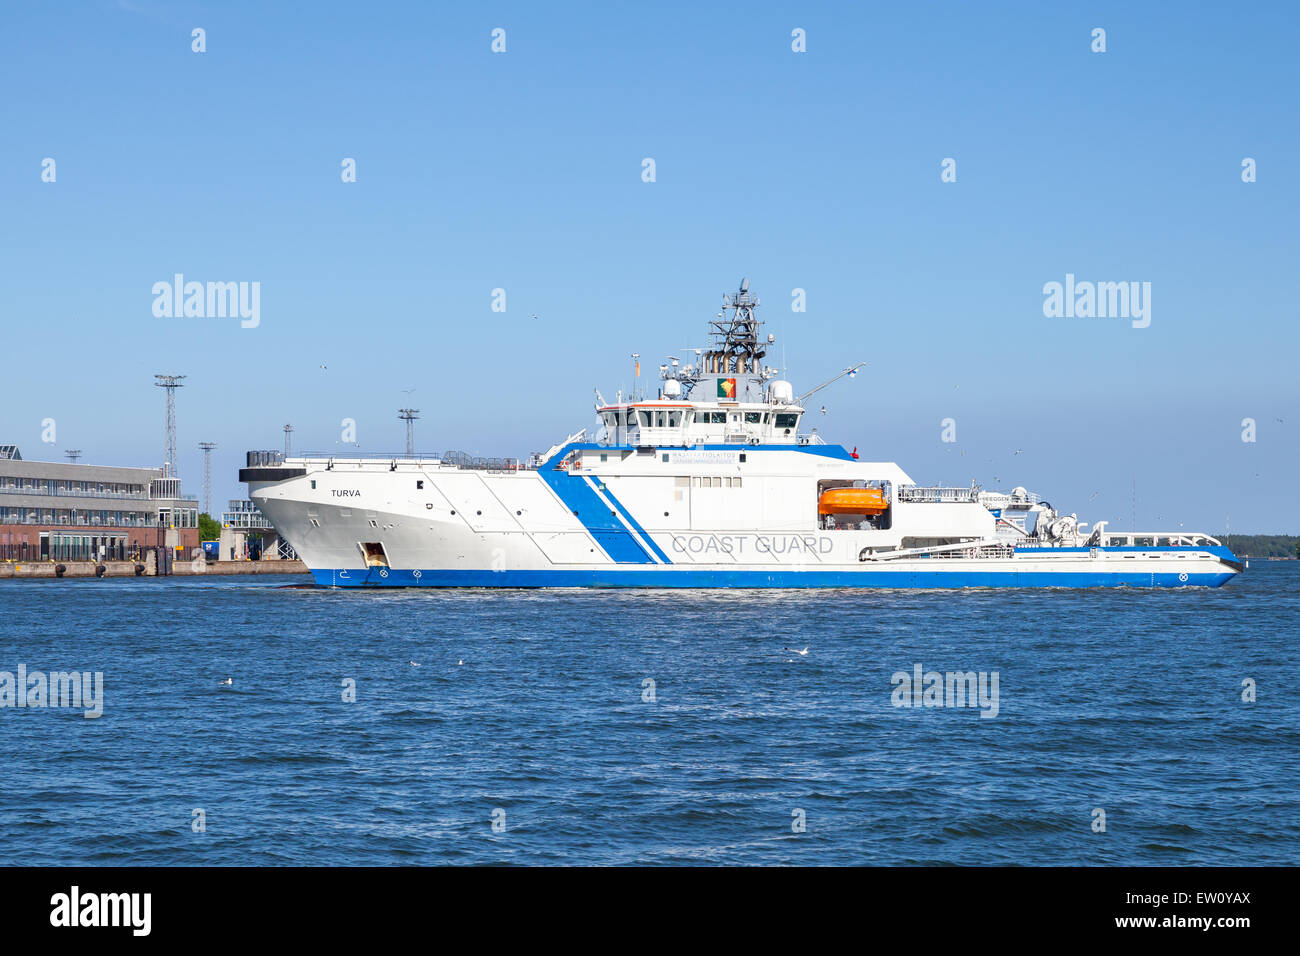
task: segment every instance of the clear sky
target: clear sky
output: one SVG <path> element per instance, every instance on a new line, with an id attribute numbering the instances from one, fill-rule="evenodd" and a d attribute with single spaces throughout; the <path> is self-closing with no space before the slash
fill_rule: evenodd
<path id="1" fill-rule="evenodd" d="M 354 418 L 362 451 L 402 449 L 401 405 L 419 407 L 418 448 L 523 457 L 592 422 L 592 396 L 631 386 L 631 352 L 652 372 L 663 355 L 699 345 L 723 293 L 748 275 L 797 394 L 856 360 L 870 365 L 813 402 L 819 433 L 872 459 L 896 460 L 919 482 L 1031 488 L 1083 520 L 1137 527 L 1299 532 L 1300 398 L 1297 321 L 1300 7 L 1295 4 L 655 3 L 639 5 L 95 1 L 5 5 L 0 13 L 0 358 L 6 368 L 0 442 L 18 442 L 26 458 L 58 459 L 73 446 L 95 464 L 157 465 L 163 457 L 163 397 L 153 373 L 188 374 L 178 398 L 180 470 L 189 493 L 201 492 L 201 441 L 214 441 L 214 498 L 244 497 L 236 473 L 246 449 L 283 447 L 282 425 L 294 424 L 296 450 L 340 449 L 342 419 Z M 193 281 L 260 282 L 260 320 L 155 316 L 153 285 L 178 273 Z M 1045 317 L 1045 283 L 1086 281 L 1151 283 L 1150 320 Z M 792 311 L 792 289 L 806 290 L 806 312 Z M 356 182 L 342 182 L 343 159 L 356 160 Z M 506 312 L 491 311 L 495 288 L 506 289 Z M 506 52 L 492 52 L 493 29 L 505 29 Z M 1256 182 L 1242 182 L 1243 159 L 1255 159 Z M 943 419 L 954 419 L 957 442 L 942 442 Z M 940 180 L 944 159 L 955 159 L 956 182 Z M 1092 52 L 1094 28 L 1105 29 L 1105 53 Z M 194 28 L 205 30 L 206 52 L 192 51 Z M 794 29 L 806 31 L 806 53 L 792 50 Z M 41 442 L 45 418 L 56 422 L 55 442 Z M 655 182 L 643 182 L 643 159 L 655 160 Z"/>

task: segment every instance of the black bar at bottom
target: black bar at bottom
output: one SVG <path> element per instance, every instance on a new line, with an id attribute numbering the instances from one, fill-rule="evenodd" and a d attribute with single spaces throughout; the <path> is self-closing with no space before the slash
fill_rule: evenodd
<path id="1" fill-rule="evenodd" d="M 468 942 L 498 943 L 504 933 L 560 932 L 569 940 L 590 938 L 611 943 L 610 923 L 626 927 L 628 945 L 666 945 L 688 926 L 728 942 L 804 932 L 846 931 L 859 941 L 899 940 L 963 946 L 1039 937 L 1045 932 L 1065 938 L 1185 939 L 1192 934 L 1228 946 L 1259 928 L 1283 929 L 1288 920 L 1281 914 L 1295 872 L 1287 869 L 1207 868 L 1028 869 L 1009 868 L 857 869 L 416 869 L 112 868 L 68 869 L 0 868 L 0 922 L 6 939 L 75 937 L 79 944 L 103 939 L 236 942 L 317 941 L 333 946 L 353 938 L 368 943 L 423 927 L 438 934 L 453 928 Z"/>

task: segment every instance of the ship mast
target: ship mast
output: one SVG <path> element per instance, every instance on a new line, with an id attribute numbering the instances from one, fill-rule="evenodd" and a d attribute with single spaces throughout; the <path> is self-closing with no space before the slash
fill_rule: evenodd
<path id="1" fill-rule="evenodd" d="M 703 354 L 703 373 L 707 375 L 761 375 L 761 361 L 766 353 L 766 344 L 759 339 L 760 323 L 755 314 L 760 299 L 750 294 L 748 279 L 743 278 L 738 292 L 723 295 L 723 309 L 715 320 L 710 320 L 712 347 Z"/>

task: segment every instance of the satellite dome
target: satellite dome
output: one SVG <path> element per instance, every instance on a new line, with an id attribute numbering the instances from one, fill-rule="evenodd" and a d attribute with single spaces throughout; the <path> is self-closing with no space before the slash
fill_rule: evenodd
<path id="1" fill-rule="evenodd" d="M 785 380 L 776 380 L 771 383 L 768 392 L 768 399 L 770 404 L 789 404 L 793 402 L 793 389 L 791 383 Z"/>

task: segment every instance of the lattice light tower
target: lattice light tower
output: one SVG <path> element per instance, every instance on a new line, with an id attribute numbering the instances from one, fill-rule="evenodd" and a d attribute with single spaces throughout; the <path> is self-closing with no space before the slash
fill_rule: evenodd
<path id="1" fill-rule="evenodd" d="M 165 452 L 164 461 L 164 477 L 177 477 L 179 472 L 177 460 L 176 433 L 175 390 L 182 386 L 181 381 L 186 375 L 170 375 L 156 374 L 155 386 L 165 389 L 166 393 Z"/>
<path id="2" fill-rule="evenodd" d="M 414 455 L 414 423 L 419 417 L 419 410 L 411 408 L 400 408 L 398 418 L 405 421 L 406 425 L 406 453 L 409 455 Z"/>
<path id="3" fill-rule="evenodd" d="M 65 450 L 65 454 L 70 462 L 76 463 L 82 453 L 80 449 L 69 449 Z"/>
<path id="4" fill-rule="evenodd" d="M 284 454 L 285 458 L 289 457 L 291 453 L 291 436 L 294 430 L 293 425 L 286 423 L 283 428 L 284 432 Z"/>
<path id="5" fill-rule="evenodd" d="M 203 511 L 211 517 L 211 451 L 218 446 L 213 442 L 200 442 L 199 446 L 204 452 L 203 499 Z"/>

